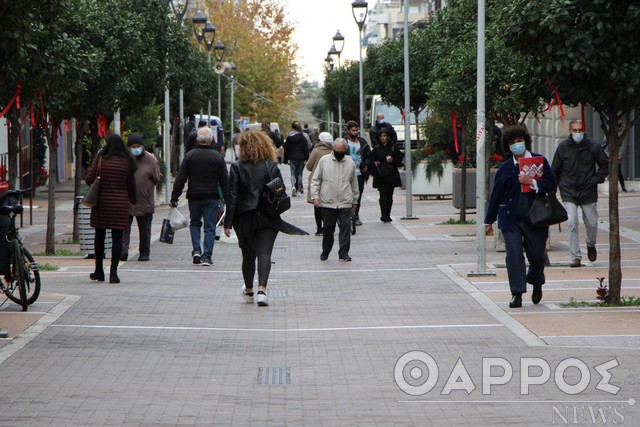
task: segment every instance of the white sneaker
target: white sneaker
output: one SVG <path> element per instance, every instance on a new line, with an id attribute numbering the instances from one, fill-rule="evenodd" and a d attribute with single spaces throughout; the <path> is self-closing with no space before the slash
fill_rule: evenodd
<path id="1" fill-rule="evenodd" d="M 242 290 L 242 295 L 246 303 L 254 303 L 254 295 L 248 295 L 246 292 L 246 286 L 243 285 Z"/>
<path id="2" fill-rule="evenodd" d="M 268 306 L 268 299 L 266 293 L 263 291 L 258 291 L 256 301 L 257 299 L 257 305 L 260 306 Z"/>

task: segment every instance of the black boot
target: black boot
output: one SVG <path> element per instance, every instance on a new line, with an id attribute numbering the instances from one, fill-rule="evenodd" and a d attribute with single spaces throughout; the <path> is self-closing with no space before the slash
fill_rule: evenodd
<path id="1" fill-rule="evenodd" d="M 104 282 L 105 280 L 105 276 L 101 266 L 99 269 L 96 266 L 96 270 L 88 276 L 91 278 L 89 279 L 101 282 Z"/>
<path id="2" fill-rule="evenodd" d="M 513 294 L 512 300 L 510 301 L 509 306 L 511 308 L 518 308 L 522 307 L 522 293 L 515 293 L 517 294 Z"/>
<path id="3" fill-rule="evenodd" d="M 110 270 L 110 276 L 109 274 L 110 279 L 109 282 L 112 283 L 120 283 L 120 280 L 117 274 L 117 270 L 118 266 L 117 264 L 112 264 Z"/>

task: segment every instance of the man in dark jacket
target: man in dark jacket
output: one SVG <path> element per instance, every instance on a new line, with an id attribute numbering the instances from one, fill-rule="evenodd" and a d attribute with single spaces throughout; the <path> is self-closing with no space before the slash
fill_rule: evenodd
<path id="1" fill-rule="evenodd" d="M 204 127 L 198 130 L 196 142 L 196 147 L 187 153 L 180 166 L 171 197 L 171 206 L 176 207 L 185 184 L 188 180 L 187 200 L 189 205 L 190 219 L 190 230 L 193 249 L 192 254 L 194 264 L 210 265 L 215 238 L 215 230 L 220 200 L 220 189 L 224 199 L 227 193 L 228 174 L 224 158 L 212 145 L 212 138 L 211 129 Z M 204 243 L 201 250 L 201 228 L 204 221 Z"/>
<path id="2" fill-rule="evenodd" d="M 359 125 L 354 121 L 347 121 L 347 133 L 344 137 L 347 143 L 348 152 L 356 164 L 356 169 L 359 191 L 358 201 L 356 209 L 356 225 L 362 225 L 359 214 L 362 196 L 365 184 L 370 174 L 370 163 L 371 149 L 365 139 L 359 136 Z M 386 132 L 386 128 L 382 130 Z"/>
<path id="3" fill-rule="evenodd" d="M 185 154 L 195 147 L 197 144 L 196 140 L 197 138 L 198 129 L 201 129 L 202 128 L 206 127 L 206 121 L 201 119 L 198 123 L 198 127 L 199 128 L 197 129 L 193 128 L 189 134 L 185 143 Z"/>
<path id="4" fill-rule="evenodd" d="M 293 122 L 292 126 L 292 130 L 288 135 L 285 141 L 284 148 L 284 163 L 290 163 L 292 186 L 292 196 L 294 197 L 304 192 L 304 184 L 302 178 L 305 163 L 308 159 L 310 154 L 309 145 L 307 138 L 303 133 L 299 122 Z"/>
<path id="5" fill-rule="evenodd" d="M 376 117 L 376 122 L 371 126 L 370 133 L 370 138 L 372 146 L 374 147 L 378 145 L 379 141 L 378 135 L 382 129 L 386 130 L 390 138 L 390 140 L 394 146 L 398 144 L 397 134 L 395 130 L 391 124 L 385 121 L 383 113 L 378 113 Z"/>
<path id="6" fill-rule="evenodd" d="M 558 146 L 552 162 L 552 169 L 558 184 L 563 202 L 568 214 L 567 231 L 572 260 L 570 267 L 580 267 L 582 256 L 580 248 L 578 229 L 578 206 L 581 206 L 586 232 L 586 242 L 588 259 L 593 262 L 597 259 L 596 242 L 598 214 L 597 210 L 598 184 L 604 182 L 608 172 L 608 157 L 600 144 L 585 136 L 581 120 L 572 120 L 570 124 L 570 137 L 561 142 Z"/>

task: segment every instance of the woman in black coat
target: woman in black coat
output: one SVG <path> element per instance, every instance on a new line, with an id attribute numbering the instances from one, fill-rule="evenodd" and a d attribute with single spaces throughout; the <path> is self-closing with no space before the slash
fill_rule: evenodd
<path id="1" fill-rule="evenodd" d="M 382 128 L 378 134 L 378 138 L 379 144 L 372 149 L 371 158 L 373 181 L 373 187 L 378 189 L 379 193 L 379 200 L 381 215 L 380 220 L 385 223 L 392 222 L 390 215 L 393 203 L 393 198 L 394 188 L 401 186 L 401 182 L 398 167 L 402 165 L 403 157 L 398 147 L 391 142 L 389 132 L 386 128 Z"/>
<path id="2" fill-rule="evenodd" d="M 129 203 L 136 205 L 135 160 L 129 149 L 125 145 L 121 137 L 115 134 L 110 134 L 105 137 L 105 146 L 94 161 L 85 178 L 86 184 L 91 185 L 99 175 L 101 183 L 98 204 L 91 209 L 90 224 L 95 230 L 94 250 L 95 260 L 95 272 L 90 274 L 90 280 L 105 281 L 105 276 L 103 271 L 104 245 L 107 228 L 112 231 L 112 247 L 111 256 L 110 283 L 120 283 L 117 270 L 122 250 L 122 240 L 123 232 L 129 227 Z"/>

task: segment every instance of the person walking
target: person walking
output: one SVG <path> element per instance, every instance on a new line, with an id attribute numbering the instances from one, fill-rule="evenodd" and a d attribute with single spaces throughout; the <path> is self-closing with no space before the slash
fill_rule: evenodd
<path id="1" fill-rule="evenodd" d="M 129 219 L 129 203 L 137 204 L 135 173 L 136 167 L 135 159 L 125 145 L 121 137 L 115 134 L 110 134 L 105 137 L 105 145 L 88 170 L 85 180 L 89 186 L 100 176 L 100 191 L 97 205 L 91 209 L 90 224 L 95 230 L 94 250 L 95 260 L 95 271 L 89 275 L 91 280 L 104 281 L 105 277 L 103 269 L 103 264 L 105 252 L 105 244 L 106 230 L 110 228 L 112 236 L 111 264 L 109 278 L 109 283 L 121 283 L 117 273 L 122 250 L 123 232 L 128 229 Z"/>
<path id="2" fill-rule="evenodd" d="M 543 174 L 541 180 L 536 180 L 525 174 L 520 172 L 519 159 L 543 155 L 531 153 L 531 137 L 523 125 L 516 125 L 504 129 L 502 139 L 505 153 L 510 151 L 513 157 L 504 161 L 497 171 L 486 214 L 484 220 L 486 235 L 494 235 L 493 224 L 498 219 L 498 228 L 503 232 L 505 243 L 507 272 L 512 298 L 509 304 L 510 309 L 522 307 L 522 294 L 527 292 L 527 283 L 533 284 L 532 303 L 537 304 L 542 300 L 542 286 L 545 282 L 544 270 L 546 261 L 545 247 L 548 236 L 548 226 L 536 227 L 529 224 L 527 215 L 537 193 L 556 193 L 556 182 L 547 159 L 543 157 Z M 530 186 L 531 192 L 521 192 L 521 185 Z M 523 251 L 524 251 L 530 264 L 527 272 Z"/>
<path id="3" fill-rule="evenodd" d="M 384 129 L 386 130 L 393 145 L 397 145 L 397 134 L 394 128 L 390 123 L 386 122 L 383 113 L 378 113 L 376 116 L 376 120 L 370 130 L 370 138 L 373 148 L 379 144 L 379 135 L 381 130 Z"/>
<path id="4" fill-rule="evenodd" d="M 206 121 L 201 119 L 198 123 L 198 128 L 193 127 L 188 136 L 185 143 L 185 155 L 192 149 L 197 145 L 196 138 L 197 140 L 198 130 L 207 126 Z"/>
<path id="5" fill-rule="evenodd" d="M 609 162 L 608 156 L 600 144 L 585 136 L 582 120 L 571 120 L 570 125 L 570 136 L 558 145 L 552 163 L 552 168 L 554 175 L 557 180 L 562 200 L 568 215 L 567 229 L 571 259 L 570 267 L 580 267 L 582 256 L 579 239 L 578 226 L 578 206 L 582 211 L 582 216 L 586 231 L 586 237 L 587 255 L 590 262 L 596 261 L 597 257 L 596 243 L 598 214 L 597 207 L 598 190 L 597 185 L 604 182 L 608 174 Z"/>
<path id="6" fill-rule="evenodd" d="M 294 197 L 304 192 L 302 177 L 305 163 L 309 157 L 309 145 L 307 139 L 303 133 L 299 122 L 292 122 L 292 130 L 288 135 L 285 141 L 284 148 L 284 163 L 290 165 L 292 188 L 292 196 Z"/>
<path id="7" fill-rule="evenodd" d="M 359 190 L 359 194 L 356 212 L 356 225 L 362 225 L 359 215 L 365 183 L 369 178 L 371 155 L 371 148 L 365 139 L 359 136 L 359 125 L 354 121 L 349 121 L 347 124 L 347 130 L 346 139 L 348 146 L 348 152 L 355 163 Z"/>
<path id="8" fill-rule="evenodd" d="M 351 213 L 356 211 L 358 196 L 358 183 L 355 164 L 350 158 L 346 157 L 347 151 L 347 143 L 342 137 L 335 140 L 332 154 L 322 157 L 318 163 L 311 182 L 312 199 L 315 206 L 320 208 L 322 215 L 323 233 L 322 252 L 320 256 L 321 261 L 327 260 L 333 246 L 336 221 L 339 227 L 339 247 L 338 256 L 340 261 L 349 262 L 353 259 L 349 256 L 350 244 L 350 221 Z"/>
<path id="9" fill-rule="evenodd" d="M 161 180 L 161 175 L 158 162 L 154 155 L 148 152 L 144 148 L 144 141 L 141 134 L 134 133 L 129 135 L 127 145 L 136 161 L 137 168 L 135 174 L 137 203 L 130 206 L 129 219 L 128 227 L 123 234 L 122 252 L 120 260 L 125 262 L 128 258 L 128 253 L 130 245 L 130 235 L 134 216 L 135 216 L 139 231 L 139 252 L 138 261 L 149 261 L 150 257 L 151 237 L 151 229 L 153 217 L 155 210 L 155 186 Z"/>
<path id="10" fill-rule="evenodd" d="M 332 153 L 333 149 L 333 138 L 329 132 L 321 132 L 318 137 L 318 142 L 311 153 L 308 161 L 306 164 L 306 168 L 310 173 L 308 180 L 307 202 L 313 204 L 313 200 L 311 196 L 311 182 L 318 163 L 321 158 Z M 322 216 L 320 207 L 314 205 L 314 215 L 316 226 L 316 236 L 322 236 Z"/>
<path id="11" fill-rule="evenodd" d="M 267 286 L 271 268 L 271 257 L 275 240 L 279 232 L 297 235 L 304 235 L 308 233 L 284 221 L 278 216 L 270 216 L 260 210 L 261 193 L 265 184 L 278 177 L 282 178 L 276 159 L 275 149 L 269 137 L 262 131 L 245 131 L 239 136 L 240 154 L 239 160 L 233 163 L 230 170 L 228 198 L 226 198 L 227 208 L 224 220 L 224 232 L 227 237 L 231 237 L 231 229 L 235 229 L 242 254 L 242 271 L 244 283 L 241 293 L 247 303 L 255 302 L 260 306 L 268 306 Z M 258 290 L 255 294 L 253 284 L 256 271 L 256 261 L 258 276 Z"/>
<path id="12" fill-rule="evenodd" d="M 373 179 L 373 187 L 378 189 L 379 193 L 379 202 L 381 214 L 380 220 L 385 223 L 392 222 L 390 214 L 392 209 L 394 188 L 401 186 L 401 181 L 398 168 L 402 164 L 403 156 L 398 147 L 391 142 L 389 133 L 386 129 L 382 129 L 378 136 L 379 144 L 373 148 L 370 162 Z"/>
<path id="13" fill-rule="evenodd" d="M 190 216 L 190 232 L 192 244 L 192 263 L 207 266 L 212 265 L 212 256 L 215 239 L 215 230 L 220 204 L 220 189 L 224 200 L 226 199 L 228 180 L 228 175 L 224 157 L 213 147 L 211 129 L 204 127 L 198 130 L 196 147 L 188 152 L 180 166 L 171 197 L 171 207 L 177 207 L 179 198 L 185 185 L 188 181 L 187 196 Z M 201 229 L 204 222 L 204 241 L 201 247 Z"/>

